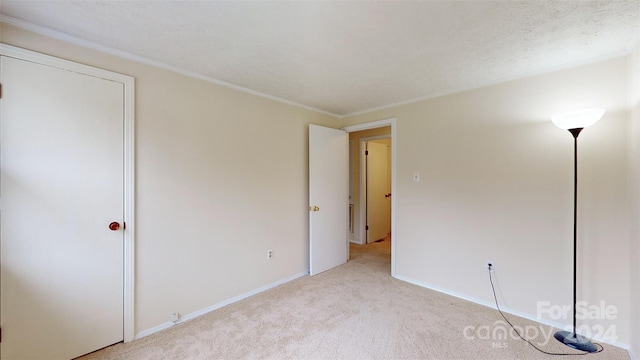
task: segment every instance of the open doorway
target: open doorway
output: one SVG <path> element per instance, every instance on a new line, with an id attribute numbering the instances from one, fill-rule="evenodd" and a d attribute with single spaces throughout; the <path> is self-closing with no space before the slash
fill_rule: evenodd
<path id="1" fill-rule="evenodd" d="M 368 239 L 372 233 L 366 229 L 371 216 L 376 216 L 376 212 L 367 211 L 375 201 L 366 201 L 372 200 L 368 193 L 372 186 L 380 188 L 382 183 L 391 182 L 391 171 L 390 167 L 391 159 L 382 163 L 382 156 L 387 157 L 387 144 L 389 145 L 388 152 L 392 156 L 392 149 L 391 130 L 390 126 L 349 133 L 349 147 L 350 158 L 349 169 L 349 205 L 350 209 L 349 224 L 349 239 L 351 243 L 362 244 L 369 243 L 378 239 Z M 390 233 L 391 211 L 391 197 L 382 197 L 389 205 L 389 231 Z M 391 193 L 391 183 L 387 188 L 384 194 Z M 381 173 L 388 173 L 388 178 L 381 179 Z M 374 176 L 367 176 L 370 172 L 379 173 Z M 368 147 L 372 148 L 371 154 L 367 155 Z M 377 233 L 377 229 L 370 229 Z"/>
<path id="2" fill-rule="evenodd" d="M 386 240 L 390 240 L 391 232 L 391 142 L 390 135 L 382 137 L 366 138 L 360 138 L 360 147 L 364 149 L 364 157 L 361 161 L 363 168 L 361 172 L 362 175 L 360 181 L 364 196 L 363 195 L 364 224 L 359 225 L 363 228 L 365 236 L 364 243 L 369 244 Z"/>
<path id="3" fill-rule="evenodd" d="M 359 244 L 369 244 L 390 237 L 391 233 L 391 163 L 392 155 L 390 134 L 367 136 L 371 132 L 358 132 L 349 135 L 358 140 L 357 145 L 351 148 L 353 162 L 351 169 L 352 174 L 350 187 L 352 203 L 349 208 L 353 210 L 354 216 L 349 219 L 353 221 L 353 232 L 350 236 L 351 242 Z M 380 131 L 390 131 L 390 129 L 381 128 Z"/>
<path id="4" fill-rule="evenodd" d="M 349 162 L 349 240 L 353 246 L 371 246 L 378 247 L 383 244 L 390 245 L 390 250 L 385 252 L 391 256 L 391 276 L 395 274 L 394 239 L 395 225 L 393 192 L 395 175 L 395 119 L 390 119 L 343 128 L 349 132 L 349 147 L 350 151 Z M 367 151 L 369 156 L 376 157 L 367 159 Z"/>

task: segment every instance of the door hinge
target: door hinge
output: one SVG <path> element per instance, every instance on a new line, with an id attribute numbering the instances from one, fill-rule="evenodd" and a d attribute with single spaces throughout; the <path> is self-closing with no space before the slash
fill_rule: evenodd
<path id="1" fill-rule="evenodd" d="M 366 229 L 364 230 L 369 230 L 369 226 L 367 225 L 366 224 Z"/>
<path id="2" fill-rule="evenodd" d="M 2 85 L 0 82 L 0 100 L 2 97 Z"/>
<path id="3" fill-rule="evenodd" d="M 369 152 L 368 150 L 365 150 L 365 156 L 368 156 Z"/>

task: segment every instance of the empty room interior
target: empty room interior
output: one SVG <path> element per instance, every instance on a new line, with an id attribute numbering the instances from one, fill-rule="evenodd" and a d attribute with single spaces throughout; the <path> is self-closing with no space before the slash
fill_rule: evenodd
<path id="1" fill-rule="evenodd" d="M 540 359 L 555 358 L 640 359 L 640 1 L 451 1 L 399 2 L 71 1 L 0 1 L 0 183 L 1 213 L 0 358 L 5 359 L 164 359 Z"/>

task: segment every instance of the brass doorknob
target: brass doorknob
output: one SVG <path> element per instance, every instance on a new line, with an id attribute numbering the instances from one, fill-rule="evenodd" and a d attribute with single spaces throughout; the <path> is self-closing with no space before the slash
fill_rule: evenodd
<path id="1" fill-rule="evenodd" d="M 319 211 L 319 207 L 317 206 L 310 206 L 309 209 L 311 211 L 315 211 L 313 212 Z"/>
<path id="2" fill-rule="evenodd" d="M 111 222 L 109 225 L 109 229 L 113 231 L 115 231 L 119 229 L 120 228 L 120 224 L 117 222 Z"/>

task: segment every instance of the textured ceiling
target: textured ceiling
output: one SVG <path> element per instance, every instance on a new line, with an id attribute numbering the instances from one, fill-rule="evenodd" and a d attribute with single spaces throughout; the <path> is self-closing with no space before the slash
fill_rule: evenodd
<path id="1" fill-rule="evenodd" d="M 0 0 L 0 12 L 8 20 L 20 20 L 206 77 L 338 115 L 344 115 L 463 90 L 628 53 L 636 43 L 640 30 L 640 1 L 439 1 L 417 2 L 277 2 L 77 1 L 18 1 Z"/>

